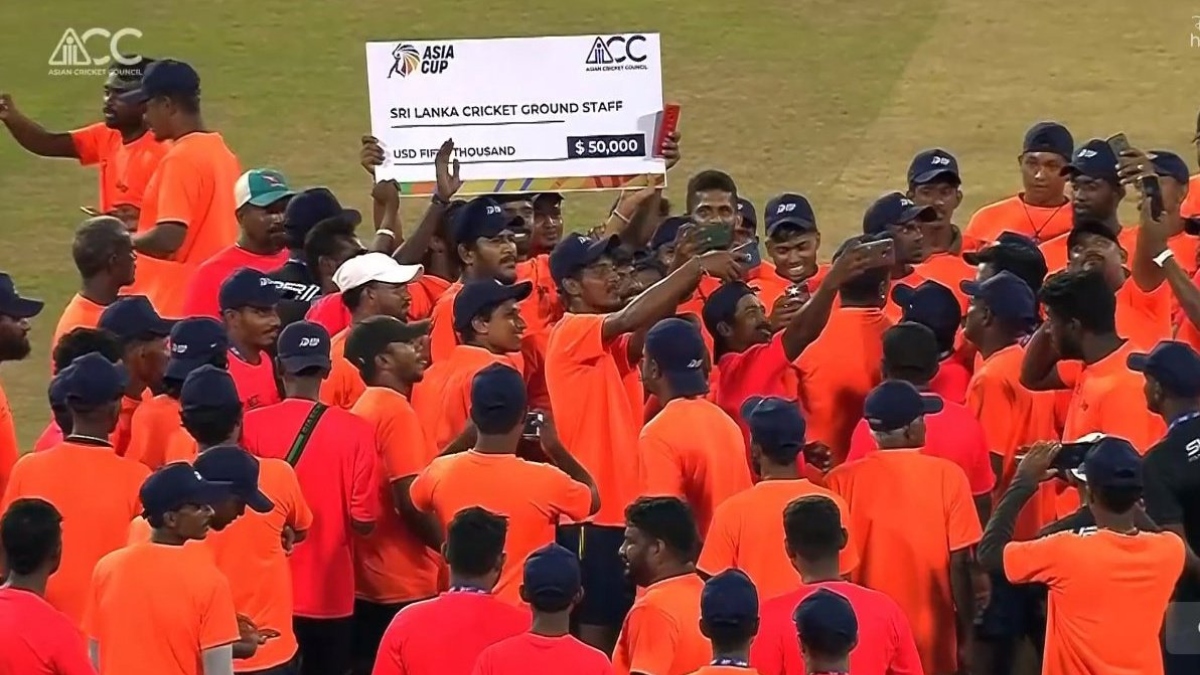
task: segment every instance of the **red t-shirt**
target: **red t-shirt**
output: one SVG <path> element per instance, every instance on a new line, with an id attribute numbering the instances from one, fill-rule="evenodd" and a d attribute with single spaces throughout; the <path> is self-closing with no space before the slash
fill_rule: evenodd
<path id="1" fill-rule="evenodd" d="M 277 403 L 282 400 L 275 378 L 273 359 L 265 352 L 259 353 L 259 364 L 252 364 L 242 359 L 237 351 L 230 349 L 228 353 L 228 370 L 234 381 L 239 397 L 246 411 Z"/>
<path id="2" fill-rule="evenodd" d="M 940 362 L 937 373 L 929 383 L 929 389 L 947 401 L 959 404 L 964 404 L 966 399 L 966 393 L 971 376 L 971 371 L 961 362 L 952 356 Z"/>
<path id="3" fill-rule="evenodd" d="M 220 317 L 219 296 L 220 285 L 234 272 L 242 268 L 248 268 L 264 273 L 277 269 L 285 264 L 288 258 L 286 249 L 272 255 L 261 255 L 250 252 L 234 244 L 220 251 L 199 265 L 189 283 L 183 306 L 183 316 L 188 317 L 197 316 Z"/>
<path id="4" fill-rule="evenodd" d="M 35 593 L 3 586 L 0 590 L 0 675 L 94 675 L 83 636 L 73 622 Z"/>
<path id="5" fill-rule="evenodd" d="M 294 594 L 294 615 L 313 618 L 338 618 L 352 615 L 354 600 L 354 575 L 349 521 L 375 522 L 381 507 L 377 489 L 377 453 L 372 429 L 364 420 L 342 409 L 329 408 L 317 424 L 295 468 L 302 494 L 314 514 L 313 524 L 306 538 L 290 557 Z M 243 445 L 251 453 L 264 458 L 285 459 L 305 420 L 315 404 L 304 399 L 287 399 L 279 403 L 246 413 L 243 429 Z"/>
<path id="6" fill-rule="evenodd" d="M 962 468 L 966 475 L 973 495 L 978 496 L 990 492 L 994 486 L 995 476 L 991 467 L 988 445 L 982 425 L 966 406 L 943 399 L 943 411 L 925 416 L 926 428 L 926 442 L 920 453 L 950 460 Z M 879 449 L 865 419 L 862 419 L 855 428 L 847 461 L 860 459 Z"/>
<path id="7" fill-rule="evenodd" d="M 504 640 L 489 647 L 482 652 L 476 662 L 471 675 L 559 675 L 568 672 L 574 675 L 611 675 L 614 670 L 606 654 L 569 635 L 551 637 L 529 633 L 525 633 Z"/>
<path id="8" fill-rule="evenodd" d="M 850 602 L 858 621 L 858 643 L 850 655 L 850 671 L 856 675 L 921 675 L 923 670 L 910 625 L 899 605 L 885 594 L 849 582 L 835 581 L 802 586 L 797 590 L 767 601 L 761 605 L 759 634 L 751 644 L 750 663 L 762 675 L 792 675 L 806 672 L 793 619 L 794 610 L 803 599 L 820 588 L 825 588 L 845 597 Z"/>
<path id="9" fill-rule="evenodd" d="M 352 319 L 350 311 L 344 303 L 340 291 L 322 296 L 313 302 L 305 316 L 305 320 L 316 323 L 324 327 L 331 336 L 336 334 L 349 327 Z"/>
<path id="10" fill-rule="evenodd" d="M 379 647 L 372 675 L 470 675 L 477 659 L 483 650 L 501 641 L 529 630 L 532 618 L 528 610 L 497 599 L 489 593 L 452 590 L 435 598 L 410 605 L 399 612 L 386 630 Z"/>
<path id="11" fill-rule="evenodd" d="M 737 422 L 742 431 L 748 453 L 749 443 L 749 429 L 741 416 L 740 410 L 743 403 L 752 396 L 775 396 L 793 400 L 797 398 L 795 387 L 788 384 L 796 382 L 792 366 L 785 353 L 782 342 L 782 331 L 775 334 L 769 342 L 755 345 L 740 353 L 726 353 L 718 359 L 719 377 L 715 402 Z"/>

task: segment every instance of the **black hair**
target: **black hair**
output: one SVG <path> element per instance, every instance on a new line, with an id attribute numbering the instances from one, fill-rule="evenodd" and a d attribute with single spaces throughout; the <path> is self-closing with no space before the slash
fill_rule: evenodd
<path id="1" fill-rule="evenodd" d="M 69 408 L 64 405 L 56 405 L 51 401 L 50 406 L 53 419 L 64 436 L 70 435 L 73 431 L 73 417 Z"/>
<path id="2" fill-rule="evenodd" d="M 0 540 L 8 569 L 12 572 L 24 575 L 32 574 L 60 549 L 62 538 L 62 516 L 50 502 L 37 498 L 21 498 L 12 502 L 0 520 Z"/>
<path id="3" fill-rule="evenodd" d="M 627 507 L 625 511 L 626 525 L 636 528 L 648 536 L 661 541 L 684 562 L 694 562 L 698 553 L 699 543 L 699 535 L 692 511 L 685 502 L 675 497 L 641 497 Z"/>
<path id="4" fill-rule="evenodd" d="M 1079 270 L 1058 272 L 1048 277 L 1039 292 L 1039 297 L 1043 304 L 1057 315 L 1068 320 L 1077 320 L 1085 331 L 1095 334 L 1110 334 L 1116 331 L 1115 321 L 1116 303 L 1115 294 L 1100 271 Z"/>
<path id="5" fill-rule="evenodd" d="M 688 180 L 686 204 L 687 210 L 690 214 L 696 203 L 696 195 L 701 192 L 716 190 L 730 192 L 735 208 L 737 204 L 738 194 L 736 183 L 730 175 L 722 171 L 711 169 L 699 172 Z"/>
<path id="6" fill-rule="evenodd" d="M 72 255 L 74 263 L 82 278 L 90 279 L 107 270 L 111 261 L 123 248 L 128 250 L 132 246 L 124 225 L 120 220 L 112 217 L 97 217 L 86 221 L 76 229 L 72 246 Z"/>
<path id="7" fill-rule="evenodd" d="M 180 416 L 183 427 L 201 447 L 211 447 L 227 441 L 242 418 L 243 408 L 239 401 L 237 406 L 217 407 L 203 407 L 181 410 Z"/>
<path id="8" fill-rule="evenodd" d="M 310 272 L 315 277 L 320 258 L 335 255 L 339 239 L 355 239 L 355 225 L 343 218 L 334 217 L 323 220 L 315 224 L 305 236 L 303 246 L 304 261 Z"/>
<path id="9" fill-rule="evenodd" d="M 902 380 L 917 386 L 927 385 L 936 375 L 939 368 L 939 353 L 943 351 L 941 343 L 933 331 L 926 325 L 911 321 L 887 328 L 882 337 L 882 359 L 885 376 L 890 379 Z"/>
<path id="10" fill-rule="evenodd" d="M 529 599 L 529 604 L 533 610 L 542 613 L 557 613 L 566 611 L 571 605 L 574 600 L 573 596 L 556 597 L 550 600 L 544 598 L 540 599 L 535 596 Z"/>
<path id="11" fill-rule="evenodd" d="M 157 513 L 153 514 L 147 514 L 144 516 L 149 526 L 153 529 L 160 529 L 166 526 L 163 518 L 163 514 Z"/>
<path id="12" fill-rule="evenodd" d="M 786 545 L 789 552 L 810 561 L 824 560 L 837 557 L 846 544 L 845 532 L 842 526 L 841 515 L 838 505 L 831 499 L 822 495 L 809 495 L 790 502 L 783 511 L 783 517 Z"/>
<path id="13" fill-rule="evenodd" d="M 799 641 L 812 653 L 828 659 L 845 658 L 855 648 L 858 636 L 850 637 L 822 632 L 809 636 L 799 635 Z"/>
<path id="14" fill-rule="evenodd" d="M 1043 260 L 1034 251 L 1027 254 L 1008 253 L 1001 251 L 991 257 L 987 262 L 996 273 L 1007 271 L 1019 278 L 1027 284 L 1036 296 L 1040 290 L 1045 280 L 1047 269 Z"/>
<path id="15" fill-rule="evenodd" d="M 447 525 L 445 559 L 452 572 L 462 575 L 480 577 L 497 568 L 504 549 L 508 526 L 507 518 L 476 506 L 460 510 Z"/>
<path id="16" fill-rule="evenodd" d="M 352 312 L 356 311 L 361 304 L 363 295 L 369 283 L 342 292 L 341 300 L 348 310 Z"/>
<path id="17" fill-rule="evenodd" d="M 1089 489 L 1096 501 L 1107 510 L 1117 514 L 1123 514 L 1129 512 L 1139 501 L 1143 495 L 1143 489 L 1139 487 L 1113 487 L 1107 488 L 1098 487 Z"/>
<path id="18" fill-rule="evenodd" d="M 839 287 L 839 294 L 844 301 L 865 303 L 878 300 L 883 286 L 887 282 L 890 271 L 886 266 L 868 269 L 846 281 Z"/>
<path id="19" fill-rule="evenodd" d="M 198 89 L 195 93 L 173 93 L 162 96 L 170 101 L 184 112 L 190 114 L 198 114 L 200 111 L 200 93 Z"/>
<path id="20" fill-rule="evenodd" d="M 53 349 L 52 358 L 53 371 L 57 373 L 68 366 L 76 359 L 82 356 L 93 353 L 99 353 L 108 361 L 115 364 L 121 361 L 123 354 L 123 347 L 117 337 L 112 333 L 106 330 L 94 328 L 79 327 L 72 330 L 61 337 Z"/>
<path id="21" fill-rule="evenodd" d="M 812 228 L 799 225 L 790 222 L 779 225 L 769 233 L 767 239 L 775 243 L 783 243 L 795 236 L 807 234 L 818 234 L 817 230 Z"/>

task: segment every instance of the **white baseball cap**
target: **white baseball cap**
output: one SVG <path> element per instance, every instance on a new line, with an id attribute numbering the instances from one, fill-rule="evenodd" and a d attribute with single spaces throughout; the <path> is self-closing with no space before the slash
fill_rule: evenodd
<path id="1" fill-rule="evenodd" d="M 379 252 L 371 252 L 347 259 L 335 272 L 332 280 L 339 290 L 344 292 L 364 285 L 371 282 L 378 282 L 396 284 L 408 284 L 423 275 L 423 265 L 402 265 L 389 255 Z"/>

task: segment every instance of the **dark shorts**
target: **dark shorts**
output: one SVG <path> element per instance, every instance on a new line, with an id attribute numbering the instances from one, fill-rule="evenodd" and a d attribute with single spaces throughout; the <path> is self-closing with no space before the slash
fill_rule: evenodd
<path id="1" fill-rule="evenodd" d="M 624 527 L 585 525 L 566 525 L 558 527 L 557 542 L 564 547 L 577 553 L 580 560 L 584 597 L 571 619 L 578 624 L 619 627 L 632 605 L 635 595 L 635 588 L 626 576 L 624 564 L 618 552 L 624 540 Z"/>
<path id="2" fill-rule="evenodd" d="M 353 656 L 356 673 L 371 673 L 380 643 L 386 630 L 397 613 L 409 603 L 382 604 L 356 598 L 353 619 Z"/>
<path id="3" fill-rule="evenodd" d="M 1042 602 L 1045 596 L 1044 586 L 1036 584 L 1011 584 L 1002 573 L 994 573 L 990 575 L 991 581 L 991 599 L 976 630 L 978 638 L 989 641 L 1015 640 L 1028 636 L 1039 649 L 1045 630 L 1045 620 L 1042 610 Z"/>
<path id="4" fill-rule="evenodd" d="M 293 625 L 299 647 L 300 666 L 298 671 L 300 675 L 345 675 L 350 672 L 352 663 L 353 633 L 353 617 L 336 618 L 332 619 L 300 617 L 293 617 Z"/>

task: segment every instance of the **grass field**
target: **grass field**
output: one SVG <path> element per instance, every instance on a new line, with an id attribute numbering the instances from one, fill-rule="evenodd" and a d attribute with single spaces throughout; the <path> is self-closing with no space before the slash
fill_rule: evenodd
<path id="1" fill-rule="evenodd" d="M 774 191 L 799 190 L 813 199 L 830 251 L 842 234 L 858 228 L 864 205 L 881 192 L 901 187 L 907 163 L 914 151 L 937 144 L 959 155 L 967 195 L 960 222 L 977 206 L 1012 192 L 1018 185 L 1015 159 L 1023 130 L 1038 118 L 1064 121 L 1079 139 L 1125 130 L 1136 145 L 1174 148 L 1194 162 L 1189 141 L 1200 92 L 1200 48 L 1190 47 L 1193 20 L 1185 7 L 1112 2 L 1089 6 L 1021 0 L 905 0 L 893 2 L 814 0 L 613 0 L 599 5 L 553 0 L 448 1 L 421 3 L 208 0 L 202 4 L 63 0 L 43 5 L 6 2 L 0 9 L 0 24 L 9 28 L 0 44 L 0 90 L 9 92 L 23 111 L 49 128 L 66 129 L 99 119 L 100 78 L 49 76 L 47 61 L 65 29 L 138 27 L 145 37 L 124 46 L 191 61 L 202 74 L 206 123 L 224 133 L 246 167 L 275 166 L 300 185 L 326 184 L 359 208 L 368 206 L 369 187 L 356 163 L 357 139 L 367 128 L 363 42 L 370 40 L 656 31 L 663 33 L 666 99 L 683 104 L 684 159 L 669 193 L 678 200 L 684 175 L 709 165 L 729 170 L 759 207 Z M 95 202 L 95 174 L 66 162 L 34 159 L 0 136 L 0 203 L 5 206 L 0 267 L 15 276 L 23 292 L 47 299 L 48 309 L 36 323 L 34 355 L 27 362 L 4 364 L 3 379 L 17 416 L 22 443 L 28 445 L 47 419 L 44 398 L 49 334 L 76 281 L 67 246 L 83 205 Z M 578 229 L 595 223 L 612 196 L 571 197 L 567 222 Z"/>

